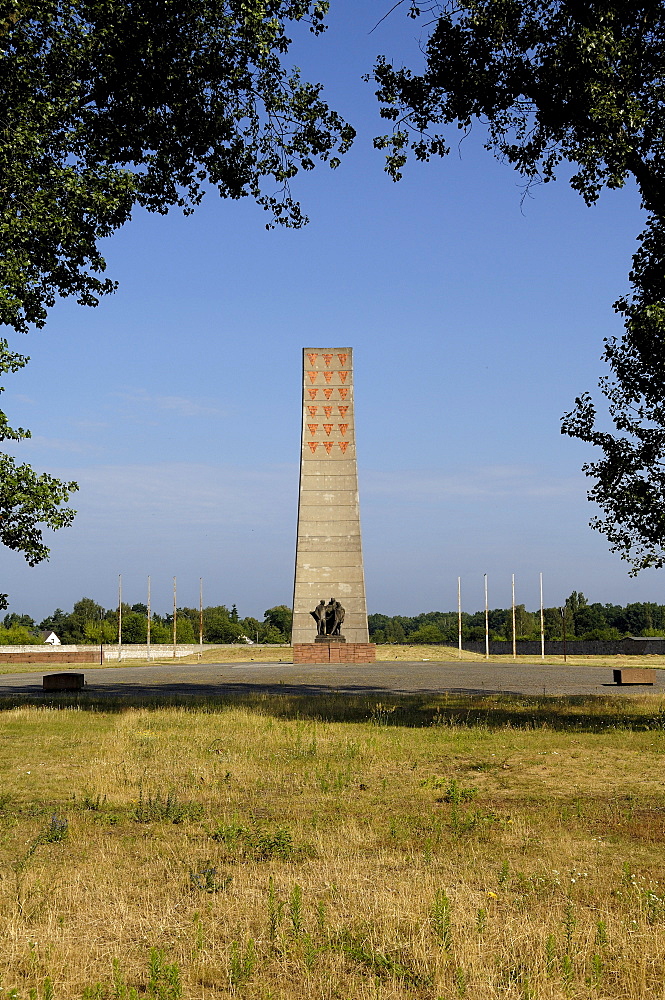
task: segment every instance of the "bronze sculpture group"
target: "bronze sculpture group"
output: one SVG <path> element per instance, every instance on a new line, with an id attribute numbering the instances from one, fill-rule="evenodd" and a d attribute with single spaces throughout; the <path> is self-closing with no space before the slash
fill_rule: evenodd
<path id="1" fill-rule="evenodd" d="M 317 636 L 321 637 L 330 636 L 341 636 L 341 626 L 344 620 L 345 614 L 345 609 L 337 600 L 332 597 L 327 605 L 322 598 L 314 611 L 310 612 L 317 624 Z"/>

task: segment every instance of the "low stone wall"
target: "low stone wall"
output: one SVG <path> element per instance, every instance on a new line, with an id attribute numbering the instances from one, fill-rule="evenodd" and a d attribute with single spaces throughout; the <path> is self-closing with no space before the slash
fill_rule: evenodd
<path id="1" fill-rule="evenodd" d="M 147 644 L 123 644 L 120 650 L 120 657 L 117 645 L 109 646 L 104 646 L 104 659 L 109 662 L 130 659 L 147 660 L 149 651 L 150 659 L 169 657 L 174 658 L 174 648 L 173 643 L 151 644 L 148 650 Z M 175 645 L 175 659 L 199 653 L 201 649 L 206 650 L 224 648 L 223 646 L 214 644 L 205 644 L 202 648 L 199 643 L 184 643 Z"/>
<path id="2" fill-rule="evenodd" d="M 91 661 L 94 660 L 95 654 L 98 660 L 100 656 L 100 646 L 89 644 L 82 645 L 68 644 L 62 644 L 54 646 L 50 644 L 36 644 L 16 645 L 0 645 L 0 655 L 22 653 L 35 653 L 41 656 L 49 657 L 55 654 L 86 652 L 91 655 Z"/>
<path id="3" fill-rule="evenodd" d="M 43 652 L 41 648 L 39 652 L 6 652 L 0 647 L 0 671 L 3 663 L 46 663 L 50 664 L 63 663 L 100 663 L 100 649 L 94 646 L 88 646 L 86 652 L 70 651 L 62 651 L 62 647 L 58 647 L 53 651 Z"/>
<path id="4" fill-rule="evenodd" d="M 622 640 L 622 653 L 642 655 L 661 655 L 665 654 L 665 638 L 647 637 L 632 637 Z"/>
<path id="5" fill-rule="evenodd" d="M 148 648 L 146 644 L 123 644 L 119 652 L 117 645 L 84 645 L 64 644 L 53 646 L 49 644 L 31 645 L 0 646 L 0 662 L 39 662 L 52 663 L 75 662 L 100 663 L 103 655 L 104 661 L 114 661 L 130 659 L 148 660 Z M 173 657 L 173 644 L 150 644 L 150 658 Z M 176 659 L 198 653 L 202 649 L 198 643 L 176 644 Z M 202 650 L 220 649 L 229 648 L 220 644 L 205 644 Z M 22 657 L 17 660 L 12 657 Z"/>
<path id="6" fill-rule="evenodd" d="M 295 643 L 293 647 L 293 664 L 312 664 L 337 663 L 362 664 L 375 662 L 375 656 L 376 646 L 371 643 Z"/>

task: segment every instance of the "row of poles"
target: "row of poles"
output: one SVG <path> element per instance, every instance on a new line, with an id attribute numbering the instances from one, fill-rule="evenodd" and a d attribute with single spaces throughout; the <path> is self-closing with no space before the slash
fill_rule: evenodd
<path id="1" fill-rule="evenodd" d="M 172 632 L 173 658 L 176 659 L 177 633 L 177 577 L 173 576 L 173 609 Z M 118 659 L 120 662 L 122 651 L 122 575 L 119 573 L 118 582 Z M 151 639 L 151 577 L 147 576 L 147 659 L 150 659 Z M 199 647 L 203 647 L 203 579 L 202 576 L 199 580 Z"/>
<path id="2" fill-rule="evenodd" d="M 488 593 L 488 576 L 484 573 L 484 603 L 485 625 L 485 659 L 489 659 L 489 616 Z M 540 631 L 541 659 L 545 658 L 545 652 L 544 616 L 543 597 L 543 576 L 542 571 L 539 575 L 540 607 Z M 517 655 L 515 588 L 515 575 L 512 573 L 512 603 L 511 607 L 512 621 L 512 650 L 513 658 L 516 659 Z M 462 616 L 461 593 L 461 577 L 458 576 L 458 642 L 459 658 L 462 658 Z M 563 624 L 564 660 L 567 658 L 566 651 L 565 609 L 561 608 L 561 612 Z"/>
<path id="3" fill-rule="evenodd" d="M 488 575 L 484 573 L 485 656 L 487 660 L 490 654 L 489 635 Z M 173 658 L 176 659 L 177 633 L 177 577 L 173 576 L 173 609 L 172 632 Z M 543 601 L 543 576 L 541 571 L 539 576 L 540 610 L 540 631 L 541 659 L 545 658 L 544 612 Z M 121 660 L 122 644 L 122 574 L 118 576 L 118 660 Z M 516 642 L 515 574 L 512 574 L 511 584 L 512 592 L 511 614 L 512 618 L 512 647 L 513 659 L 517 657 Z M 151 576 L 147 577 L 147 658 L 150 659 L 151 635 Z M 459 657 L 462 658 L 462 616 L 461 577 L 458 575 L 458 645 Z M 202 576 L 199 580 L 199 647 L 203 647 L 203 581 Z M 563 626 L 564 660 L 566 659 L 566 644 L 565 609 L 561 608 Z"/>

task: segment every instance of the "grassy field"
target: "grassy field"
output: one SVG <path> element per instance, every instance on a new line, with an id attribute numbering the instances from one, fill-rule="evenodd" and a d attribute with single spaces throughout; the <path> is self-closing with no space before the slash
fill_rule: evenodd
<path id="1" fill-rule="evenodd" d="M 241 997 L 250 1000 L 436 998 L 641 998 L 665 996 L 665 797 L 664 793 L 665 701 L 653 695 L 635 698 L 368 698 L 330 695 L 326 697 L 266 696 L 165 705 L 60 697 L 49 708 L 6 699 L 0 703 L 0 992 L 1 1000 L 118 1000 Z"/>
<path id="2" fill-rule="evenodd" d="M 177 662 L 182 664 L 211 663 L 268 662 L 292 662 L 292 650 L 291 646 L 273 647 L 229 646 L 210 648 L 204 646 L 202 654 L 196 653 L 186 657 L 178 657 Z M 376 659 L 383 662 L 434 661 L 454 661 L 460 659 L 467 662 L 486 662 L 483 654 L 462 651 L 461 658 L 455 646 L 380 645 L 376 647 Z M 644 666 L 665 668 L 665 655 L 635 656 L 618 655 L 614 656 L 567 656 L 567 665 L 608 667 L 631 666 Z M 101 667 L 97 647 L 91 647 L 91 657 L 98 658 L 89 664 L 50 664 L 47 655 L 41 664 L 2 664 L 0 657 L 0 674 L 68 670 L 89 670 Z M 517 662 L 541 662 L 547 664 L 563 664 L 563 656 L 546 656 L 544 660 L 537 656 L 517 656 Z M 133 660 L 123 659 L 119 664 L 117 660 L 106 660 L 103 667 L 134 666 L 144 664 L 146 660 Z M 488 662 L 508 665 L 516 662 L 510 655 L 490 656 Z M 161 656 L 151 662 L 173 663 L 173 657 Z"/>

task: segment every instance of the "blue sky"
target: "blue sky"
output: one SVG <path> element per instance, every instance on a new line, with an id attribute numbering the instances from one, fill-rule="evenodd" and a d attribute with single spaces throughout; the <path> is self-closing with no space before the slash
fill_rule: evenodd
<path id="1" fill-rule="evenodd" d="M 11 609 L 41 617 L 86 595 L 110 608 L 116 600 L 118 574 L 123 573 L 123 595 L 131 604 L 145 599 L 147 574 L 151 574 L 154 608 L 167 611 L 176 574 L 179 604 L 195 604 L 202 576 L 205 603 L 237 603 L 240 613 L 261 616 L 268 606 L 291 601 L 298 482 L 300 353 L 303 346 L 352 346 L 355 350 L 356 416 L 368 610 L 405 614 L 456 607 L 457 575 L 461 575 L 465 609 L 482 607 L 483 574 L 488 573 L 491 606 L 509 604 L 511 574 L 515 572 L 517 600 L 535 608 L 542 570 L 546 604 L 558 604 L 574 589 L 599 602 L 665 601 L 662 572 L 643 572 L 635 581 L 587 521 L 593 513 L 580 467 L 592 452 L 558 432 L 560 417 L 602 374 L 602 338 L 620 331 L 611 303 L 623 292 L 641 218 L 635 190 L 605 193 L 592 210 L 562 180 L 524 193 L 520 178 L 484 151 L 479 131 L 441 162 L 410 165 L 397 186 L 388 178 L 371 138 L 387 128 L 379 118 L 372 86 L 361 81 L 379 52 L 417 66 L 419 29 L 398 10 L 369 34 L 387 8 L 374 0 L 337 0 L 326 36 L 299 38 L 292 57 L 307 78 L 323 81 L 328 99 L 359 131 L 356 143 L 337 171 L 321 166 L 292 185 L 311 221 L 304 231 L 265 231 L 265 214 L 250 201 L 227 203 L 211 193 L 192 217 L 136 215 L 131 224 L 105 243 L 109 275 L 121 282 L 118 292 L 92 311 L 64 301 L 53 310 L 46 329 L 10 341 L 33 358 L 28 367 L 7 380 L 4 401 L 11 423 L 30 427 L 34 436 L 14 453 L 35 467 L 80 482 L 75 526 L 52 536 L 51 562 L 29 569 L 18 554 L 3 551 L 3 589 L 10 593 Z"/>

